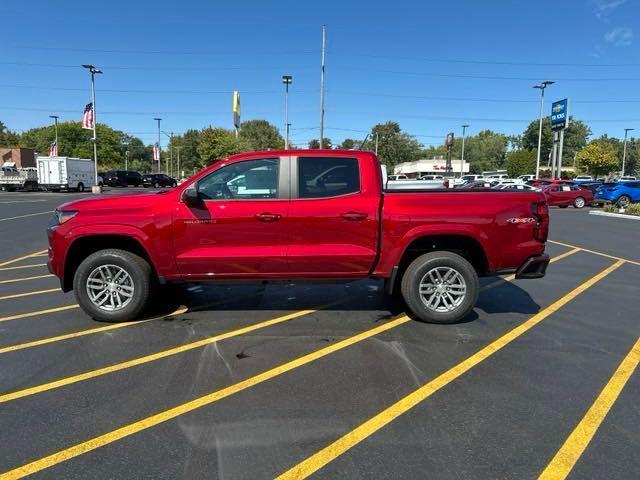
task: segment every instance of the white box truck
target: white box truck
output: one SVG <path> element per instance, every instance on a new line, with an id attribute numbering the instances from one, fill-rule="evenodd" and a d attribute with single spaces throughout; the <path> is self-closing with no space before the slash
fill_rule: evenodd
<path id="1" fill-rule="evenodd" d="M 56 191 L 63 189 L 73 189 L 82 192 L 91 187 L 95 181 L 95 172 L 93 160 L 58 156 L 52 157 L 39 155 L 36 159 L 38 176 L 39 187 Z"/>

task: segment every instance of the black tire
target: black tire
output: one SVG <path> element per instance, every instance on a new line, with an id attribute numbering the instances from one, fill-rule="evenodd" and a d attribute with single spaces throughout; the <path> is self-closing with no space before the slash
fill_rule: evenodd
<path id="1" fill-rule="evenodd" d="M 156 189 L 160 187 L 159 183 L 157 182 L 155 182 L 154 187 L 155 189 L 156 187 Z"/>
<path id="2" fill-rule="evenodd" d="M 574 200 L 573 206 L 578 209 L 583 208 L 586 204 L 586 200 L 583 198 L 585 197 L 576 197 Z"/>
<path id="3" fill-rule="evenodd" d="M 625 208 L 629 206 L 631 202 L 631 198 L 629 196 L 625 195 L 621 195 L 617 200 L 616 202 L 617 206 L 621 208 Z"/>
<path id="4" fill-rule="evenodd" d="M 84 184 L 80 182 L 77 186 L 77 191 L 81 193 L 84 192 L 85 188 Z"/>
<path id="5" fill-rule="evenodd" d="M 419 256 L 411 263 L 403 274 L 401 284 L 401 293 L 408 307 L 420 320 L 431 323 L 446 324 L 458 322 L 467 316 L 476 304 L 479 292 L 479 281 L 477 273 L 474 268 L 466 259 L 459 255 L 448 251 L 436 251 Z M 466 292 L 460 303 L 451 310 L 443 312 L 427 307 L 419 291 L 420 283 L 427 273 L 438 267 L 454 269 L 463 278 L 466 288 Z"/>
<path id="6" fill-rule="evenodd" d="M 173 182 L 171 185 L 172 189 L 173 188 L 177 187 L 177 182 Z"/>
<path id="7" fill-rule="evenodd" d="M 117 249 L 106 249 L 95 252 L 83 260 L 75 272 L 73 285 L 76 298 L 82 309 L 90 316 L 97 321 L 120 322 L 132 320 L 139 317 L 147 306 L 152 288 L 152 271 L 150 266 L 144 259 L 128 251 Z M 103 310 L 94 304 L 89 297 L 86 286 L 89 275 L 101 265 L 115 265 L 126 271 L 132 279 L 135 293 L 127 305 L 116 311 Z"/>

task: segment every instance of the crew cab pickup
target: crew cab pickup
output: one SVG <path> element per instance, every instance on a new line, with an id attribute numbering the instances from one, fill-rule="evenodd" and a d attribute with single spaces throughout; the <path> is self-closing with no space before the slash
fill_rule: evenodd
<path id="1" fill-rule="evenodd" d="M 59 277 L 63 291 L 74 290 L 80 306 L 94 319 L 106 321 L 127 321 L 141 316 L 157 289 L 153 286 L 178 282 L 220 282 L 280 280 L 351 280 L 367 278 L 384 278 L 386 293 L 400 291 L 408 307 L 418 319 L 444 324 L 461 320 L 474 307 L 479 293 L 479 277 L 514 272 L 517 278 L 542 278 L 550 258 L 544 253 L 549 221 L 545 197 L 539 192 L 493 190 L 385 190 L 382 168 L 374 153 L 364 151 L 318 150 L 247 152 L 217 162 L 170 191 L 88 198 L 60 205 L 48 230 L 50 271 Z"/>

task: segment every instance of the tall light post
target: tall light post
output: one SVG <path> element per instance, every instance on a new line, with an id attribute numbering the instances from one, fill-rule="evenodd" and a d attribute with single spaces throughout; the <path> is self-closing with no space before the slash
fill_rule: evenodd
<path id="1" fill-rule="evenodd" d="M 625 176 L 625 164 L 626 160 L 627 142 L 628 132 L 634 130 L 634 128 L 625 128 L 624 130 L 625 134 L 624 139 L 623 153 L 622 164 L 622 171 L 621 176 Z"/>
<path id="2" fill-rule="evenodd" d="M 289 131 L 290 125 L 288 119 L 288 97 L 289 87 L 292 83 L 292 75 L 283 75 L 282 78 L 283 83 L 285 86 L 285 149 L 289 149 Z"/>
<path id="3" fill-rule="evenodd" d="M 99 192 L 98 177 L 97 150 L 97 136 L 96 132 L 97 118 L 96 110 L 95 91 L 95 75 L 104 73 L 91 64 L 83 64 L 82 67 L 86 68 L 90 71 L 91 85 L 92 111 L 93 109 L 93 138 L 92 136 L 94 155 L 94 178 L 96 190 Z"/>
<path id="4" fill-rule="evenodd" d="M 540 160 L 541 151 L 542 131 L 543 116 L 544 98 L 544 92 L 547 86 L 554 84 L 556 82 L 552 81 L 545 80 L 539 84 L 533 86 L 533 88 L 540 89 L 541 93 L 540 113 L 539 120 L 539 133 L 537 154 L 536 167 L 536 178 L 540 177 L 539 176 Z"/>
<path id="5" fill-rule="evenodd" d="M 321 150 L 323 148 L 324 122 L 324 94 L 325 72 L 325 60 L 326 38 L 326 28 L 324 24 L 322 27 L 322 40 L 321 63 L 321 68 L 320 91 L 320 131 L 319 146 Z"/>
<path id="6" fill-rule="evenodd" d="M 180 170 L 180 149 L 183 147 L 179 146 L 176 146 L 177 154 L 177 179 L 179 180 L 182 176 Z"/>
<path id="7" fill-rule="evenodd" d="M 157 167 L 157 172 L 160 173 L 161 167 L 161 161 L 160 140 L 161 130 L 160 123 L 162 119 L 160 118 L 154 118 L 154 119 L 157 123 L 157 148 L 158 152 Z"/>
<path id="8" fill-rule="evenodd" d="M 50 118 L 54 120 L 55 128 L 55 141 L 56 151 L 60 150 L 59 149 L 58 140 L 58 122 L 59 116 L 55 115 L 49 115 L 49 119 Z"/>
<path id="9" fill-rule="evenodd" d="M 462 126 L 463 130 L 462 136 L 462 140 L 461 161 L 461 166 L 460 175 L 461 179 L 464 174 L 464 161 L 465 143 L 465 139 L 466 129 L 470 126 L 467 124 L 463 124 Z"/>

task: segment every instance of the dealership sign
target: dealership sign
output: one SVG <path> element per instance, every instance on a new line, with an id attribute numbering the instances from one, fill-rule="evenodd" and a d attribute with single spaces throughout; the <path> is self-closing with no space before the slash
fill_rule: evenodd
<path id="1" fill-rule="evenodd" d="M 551 124 L 552 130 L 562 130 L 568 126 L 568 99 L 563 99 L 552 103 Z"/>

